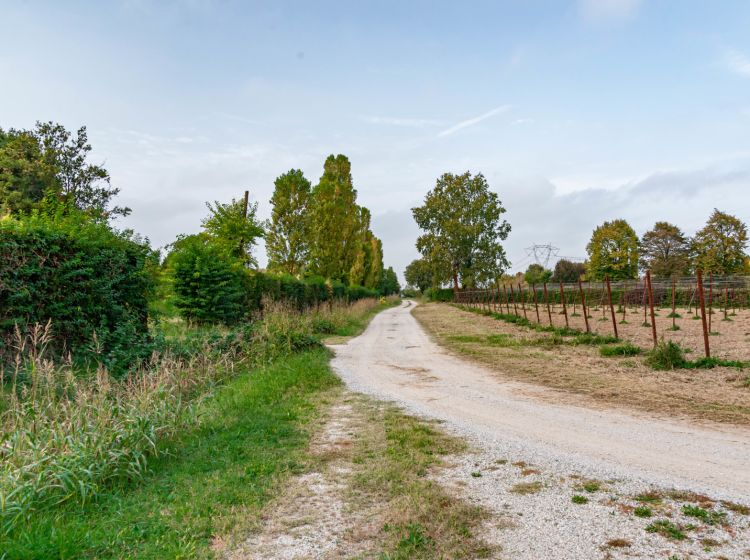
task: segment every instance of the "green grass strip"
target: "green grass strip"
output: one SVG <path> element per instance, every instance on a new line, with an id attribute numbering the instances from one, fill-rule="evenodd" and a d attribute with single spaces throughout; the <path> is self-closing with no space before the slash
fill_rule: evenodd
<path id="1" fill-rule="evenodd" d="M 307 427 L 324 405 L 321 398 L 330 389 L 341 383 L 328 368 L 329 353 L 322 348 L 278 360 L 270 366 L 241 374 L 204 402 L 199 409 L 200 424 L 168 445 L 168 453 L 152 463 L 151 472 L 144 481 L 115 489 L 88 507 L 72 506 L 38 515 L 0 543 L 0 556 L 3 560 L 60 559 L 82 558 L 93 559 L 137 558 L 142 560 L 172 558 L 213 558 L 211 544 L 214 537 L 229 534 L 258 521 L 262 507 L 274 494 L 285 477 L 302 469 L 309 437 Z"/>

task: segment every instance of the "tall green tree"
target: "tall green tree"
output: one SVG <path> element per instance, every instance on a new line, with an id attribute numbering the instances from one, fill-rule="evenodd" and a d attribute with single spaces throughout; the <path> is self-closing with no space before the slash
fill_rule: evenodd
<path id="1" fill-rule="evenodd" d="M 640 242 L 641 262 L 641 269 L 650 270 L 654 276 L 665 278 L 688 275 L 690 268 L 690 241 L 678 226 L 665 222 L 657 222 L 654 227 L 643 235 Z"/>
<path id="2" fill-rule="evenodd" d="M 311 228 L 309 210 L 311 191 L 311 184 L 300 170 L 293 169 L 274 180 L 275 189 L 271 199 L 272 214 L 265 238 L 269 262 L 268 266 L 269 270 L 291 274 L 297 276 L 302 274 L 309 258 Z"/>
<path id="3" fill-rule="evenodd" d="M 389 268 L 383 271 L 379 288 L 381 294 L 385 296 L 400 293 L 400 287 L 397 276 L 392 267 L 387 267 Z"/>
<path id="4" fill-rule="evenodd" d="M 361 246 L 360 226 L 361 214 L 356 203 L 356 191 L 353 186 L 350 161 L 343 155 L 330 156 L 326 159 L 323 176 L 313 190 L 310 205 L 310 268 L 314 274 L 348 283 L 351 270 Z"/>
<path id="5" fill-rule="evenodd" d="M 608 276 L 613 280 L 637 278 L 639 261 L 639 241 L 634 229 L 624 220 L 619 219 L 609 222 L 605 222 L 594 230 L 592 237 L 586 248 L 589 256 L 588 271 L 590 279 L 601 280 Z"/>
<path id="6" fill-rule="evenodd" d="M 695 255 L 695 268 L 705 273 L 718 274 L 738 274 L 744 272 L 747 255 L 745 251 L 748 240 L 747 225 L 736 217 L 715 209 L 702 229 L 697 232 L 693 240 L 693 248 Z"/>
<path id="7" fill-rule="evenodd" d="M 509 265 L 501 241 L 507 238 L 511 226 L 501 218 L 505 210 L 496 193 L 489 190 L 489 185 L 481 173 L 473 176 L 467 172 L 459 175 L 447 173 L 438 178 L 435 188 L 427 194 L 423 205 L 412 209 L 413 216 L 424 233 L 417 239 L 417 249 L 436 271 L 439 278 L 451 278 L 455 292 L 459 290 L 459 283 L 468 286 L 484 285 L 497 279 Z"/>
<path id="8" fill-rule="evenodd" d="M 383 258 L 382 241 L 371 233 L 369 231 L 368 238 L 370 257 L 369 261 L 370 265 L 366 272 L 364 286 L 369 289 L 376 289 L 378 288 L 383 271 Z"/>
<path id="9" fill-rule="evenodd" d="M 130 208 L 112 206 L 112 201 L 120 190 L 111 186 L 109 172 L 102 166 L 89 163 L 88 159 L 92 148 L 88 141 L 86 127 L 81 127 L 74 135 L 61 125 L 51 122 L 37 122 L 33 130 L 18 130 L 0 131 L 0 208 L 6 212 L 26 211 L 43 206 L 45 200 L 48 205 L 65 206 L 81 211 L 95 220 L 106 220 L 115 216 L 129 214 Z"/>
<path id="10" fill-rule="evenodd" d="M 557 283 L 571 283 L 578 282 L 579 279 L 586 274 L 586 265 L 582 263 L 578 263 L 565 259 L 560 259 L 556 264 L 550 281 Z"/>
<path id="11" fill-rule="evenodd" d="M 524 275 L 525 282 L 530 285 L 539 284 L 543 284 L 549 281 L 553 273 L 551 270 L 545 269 L 542 265 L 535 263 L 531 263 L 528 267 Z"/>
<path id="12" fill-rule="evenodd" d="M 203 220 L 202 225 L 209 239 L 209 243 L 230 257 L 239 261 L 246 266 L 258 266 L 252 252 L 259 238 L 263 238 L 264 232 L 263 225 L 257 217 L 257 202 L 248 204 L 246 210 L 244 200 L 233 200 L 229 203 L 223 203 L 216 201 L 212 204 L 206 203 L 210 213 L 208 217 Z"/>
<path id="13" fill-rule="evenodd" d="M 406 280 L 409 285 L 419 289 L 420 292 L 424 292 L 433 285 L 433 272 L 430 263 L 423 258 L 412 260 L 412 262 L 406 267 L 404 274 Z"/>

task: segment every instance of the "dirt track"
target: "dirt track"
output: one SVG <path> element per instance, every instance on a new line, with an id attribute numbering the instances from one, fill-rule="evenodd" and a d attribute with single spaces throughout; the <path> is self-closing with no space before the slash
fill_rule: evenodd
<path id="1" fill-rule="evenodd" d="M 518 454 L 601 476 L 638 478 L 645 482 L 705 492 L 716 497 L 750 503 L 750 431 L 726 426 L 699 426 L 686 422 L 608 410 L 597 410 L 566 404 L 554 390 L 516 382 L 506 382 L 480 367 L 455 357 L 432 342 L 411 314 L 409 303 L 377 315 L 363 335 L 335 348 L 334 368 L 352 389 L 395 401 L 414 412 L 445 421 L 448 426 L 488 445 L 502 445 Z"/>

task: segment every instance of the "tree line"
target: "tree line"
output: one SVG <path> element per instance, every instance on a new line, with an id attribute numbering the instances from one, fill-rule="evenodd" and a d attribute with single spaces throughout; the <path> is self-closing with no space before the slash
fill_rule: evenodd
<path id="1" fill-rule="evenodd" d="M 108 170 L 89 161 L 91 149 L 85 126 L 73 133 L 52 122 L 38 123 L 32 130 L 0 130 L 0 359 L 14 330 L 53 320 L 60 352 L 89 346 L 95 332 L 104 353 L 126 364 L 133 349 L 148 349 L 150 315 L 169 311 L 172 304 L 183 317 L 199 322 L 233 323 L 246 318 L 268 298 L 289 301 L 301 308 L 340 298 L 351 300 L 400 292 L 396 272 L 383 266 L 382 242 L 370 231 L 370 211 L 357 203 L 349 159 L 342 155 L 327 157 L 319 182 L 314 187 L 299 170 L 291 170 L 275 179 L 271 218 L 265 222 L 258 217 L 258 203 L 245 199 L 207 203 L 208 213 L 198 234 L 179 236 L 167 249 L 165 259 L 135 232 L 115 228 L 114 218 L 129 215 L 130 209 L 113 204 L 119 190 L 111 185 Z M 265 239 L 270 262 L 266 271 L 259 270 L 255 248 Z"/>
<path id="2" fill-rule="evenodd" d="M 435 188 L 428 192 L 423 205 L 412 209 L 415 220 L 422 231 L 416 245 L 422 256 L 409 264 L 404 272 L 407 283 L 420 291 L 450 285 L 454 292 L 462 288 L 486 287 L 510 280 L 536 284 L 548 282 L 575 282 L 580 279 L 601 280 L 608 276 L 611 280 L 634 279 L 647 269 L 653 276 L 664 278 L 692 275 L 698 270 L 715 275 L 750 274 L 750 258 L 746 252 L 748 237 L 746 224 L 737 217 L 715 209 L 704 226 L 691 239 L 676 225 L 661 220 L 640 237 L 624 219 L 606 221 L 595 229 L 587 246 L 588 258 L 584 264 L 561 259 L 551 271 L 533 262 L 525 272 L 512 277 L 505 275 L 510 266 L 501 243 L 510 233 L 510 225 L 500 218 L 505 211 L 496 193 L 491 191 L 483 175 L 467 173 L 457 175 L 446 173 L 437 180 Z"/>

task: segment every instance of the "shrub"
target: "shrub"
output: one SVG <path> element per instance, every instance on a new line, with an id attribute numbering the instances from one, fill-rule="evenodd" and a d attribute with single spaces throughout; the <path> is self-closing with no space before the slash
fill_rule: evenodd
<path id="1" fill-rule="evenodd" d="M 7 342 L 17 328 L 23 337 L 34 325 L 51 323 L 52 328 L 48 351 L 58 356 L 72 351 L 74 358 L 95 359 L 105 364 L 113 374 L 118 375 L 150 353 L 148 329 L 148 299 L 155 285 L 151 264 L 156 257 L 147 244 L 128 232 L 116 232 L 105 224 L 93 222 L 77 214 L 65 216 L 36 215 L 0 219 L 0 338 Z M 6 350 L 2 360 L 10 358 Z"/>
<path id="2" fill-rule="evenodd" d="M 175 294 L 175 305 L 186 319 L 202 323 L 215 323 L 234 324 L 249 312 L 244 304 L 250 287 L 246 272 L 239 261 L 231 259 L 209 242 L 204 236 L 195 235 L 180 239 L 175 243 L 174 248 L 168 259 L 168 267 L 173 278 L 173 287 Z"/>
<path id="3" fill-rule="evenodd" d="M 646 364 L 655 369 L 660 370 L 669 370 L 684 367 L 686 361 L 684 355 L 684 351 L 680 345 L 672 341 L 667 341 L 661 340 L 654 349 L 649 352 L 645 360 Z"/>
<path id="4" fill-rule="evenodd" d="M 449 302 L 453 301 L 454 297 L 454 293 L 452 289 L 448 288 L 429 288 L 424 294 L 429 301 L 442 302 Z"/>

